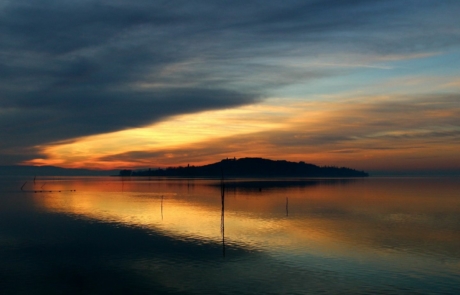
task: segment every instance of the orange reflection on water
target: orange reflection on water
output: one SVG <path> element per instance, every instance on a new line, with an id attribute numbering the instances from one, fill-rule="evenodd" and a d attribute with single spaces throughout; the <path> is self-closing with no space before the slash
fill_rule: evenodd
<path id="1" fill-rule="evenodd" d="M 460 259 L 459 247 L 460 213 L 459 183 L 448 179 L 429 180 L 411 179 L 362 179 L 358 180 L 316 180 L 286 184 L 282 182 L 255 182 L 241 181 L 237 184 L 228 182 L 225 194 L 225 239 L 227 245 L 237 245 L 284 255 L 294 255 L 307 252 L 321 257 L 354 257 L 358 259 L 373 259 L 390 255 L 396 262 L 403 253 L 406 260 L 408 255 L 443 255 Z M 54 192 L 33 194 L 35 201 L 48 211 L 74 215 L 106 222 L 113 222 L 160 231 L 176 238 L 221 242 L 221 218 L 222 208 L 219 181 L 205 180 L 132 179 L 122 180 L 118 178 L 84 179 L 69 178 L 50 182 L 45 185 Z M 458 271 L 458 260 L 445 264 Z M 76 192 L 64 191 L 76 188 Z"/>

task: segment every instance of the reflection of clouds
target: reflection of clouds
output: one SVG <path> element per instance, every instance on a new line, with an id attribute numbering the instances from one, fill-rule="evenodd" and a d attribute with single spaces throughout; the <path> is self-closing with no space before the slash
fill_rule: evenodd
<path id="1" fill-rule="evenodd" d="M 274 253 L 292 252 L 323 256 L 351 257 L 380 255 L 390 250 L 399 253 L 409 252 L 415 255 L 444 255 L 457 258 L 456 250 L 460 243 L 457 233 L 460 229 L 460 220 L 458 216 L 459 201 L 455 194 L 459 185 L 450 180 L 426 181 L 422 183 L 416 179 L 397 180 L 365 179 L 345 183 L 321 181 L 319 185 L 303 186 L 294 185 L 281 188 L 269 187 L 263 190 L 228 189 L 225 198 L 225 237 L 227 245 L 239 246 Z M 128 182 L 125 192 L 111 190 L 105 192 L 99 184 L 71 183 L 77 189 L 77 193 L 35 195 L 35 200 L 48 210 L 110 222 L 122 223 L 131 226 L 140 227 L 162 232 L 179 239 L 220 242 L 221 211 L 220 188 L 209 185 L 220 181 L 195 180 L 189 192 L 185 181 L 179 179 L 178 186 L 174 186 L 175 181 L 163 182 Z M 286 197 L 289 197 L 289 217 L 285 215 Z M 161 196 L 165 196 L 163 206 L 163 220 L 161 214 Z"/>
<path id="2" fill-rule="evenodd" d="M 35 210 L 40 212 L 37 222 L 25 213 L 13 226 L 20 229 L 19 235 L 27 235 L 32 231 L 37 251 L 24 252 L 19 246 L 30 248 L 28 244 L 4 241 L 19 250 L 14 255 L 27 255 L 27 263 L 41 269 L 27 281 L 39 276 L 41 285 L 56 264 L 64 267 L 61 271 L 74 271 L 77 266 L 112 286 L 130 286 L 130 278 L 140 279 L 147 284 L 161 284 L 166 291 L 183 290 L 198 285 L 207 291 L 228 289 L 230 293 L 249 290 L 239 282 L 265 282 L 250 290 L 263 294 L 272 292 L 283 293 L 290 284 L 308 291 L 315 290 L 319 293 L 340 278 L 348 284 L 351 279 L 361 286 L 372 280 L 370 290 L 375 291 L 374 279 L 389 285 L 406 286 L 408 282 L 432 282 L 437 278 L 444 278 L 449 284 L 456 284 L 459 272 L 459 184 L 456 180 L 404 179 L 358 179 L 350 182 L 313 180 L 319 185 L 305 186 L 269 187 L 261 191 L 230 190 L 226 194 L 225 212 L 226 258 L 222 258 L 220 229 L 221 207 L 219 187 L 214 187 L 220 180 L 208 180 L 127 178 L 121 191 L 122 180 L 118 177 L 84 178 L 61 178 L 54 180 L 50 177 L 45 181 L 51 190 L 71 187 L 77 189 L 76 194 L 33 194 Z M 2 262 L 12 273 L 19 268 L 16 260 L 7 259 Z M 160 195 L 164 195 L 164 218 L 161 222 L 160 211 Z M 289 217 L 285 216 L 285 196 L 289 197 Z M 334 283 L 332 293 L 341 293 L 344 289 Z M 11 229 L 13 223 L 5 222 L 4 227 Z M 63 214 L 43 214 L 45 210 Z M 2 221 L 12 214 L 1 214 Z M 39 188 L 43 181 L 40 177 L 36 184 Z M 431 222 L 421 220 L 416 216 L 422 216 Z M 85 257 L 92 258 L 90 267 Z M 385 284 L 383 295 L 389 290 Z"/>
<path id="3" fill-rule="evenodd" d="M 406 223 L 425 225 L 429 225 L 433 224 L 434 219 L 429 217 L 429 216 L 417 214 L 397 213 L 392 213 L 387 215 L 381 216 L 381 217 L 383 221 L 388 222 L 400 224 L 408 224 Z M 436 220 L 437 223 L 440 220 Z"/>
<path id="4" fill-rule="evenodd" d="M 315 185 L 300 186 L 295 184 L 283 187 L 267 187 L 261 191 L 229 188 L 225 195 L 225 259 L 239 260 L 234 273 L 240 276 L 279 278 L 284 276 L 291 281 L 295 279 L 310 286 L 319 278 L 329 278 L 325 271 L 338 272 L 343 271 L 382 277 L 386 271 L 390 277 L 396 272 L 403 274 L 415 272 L 427 277 L 442 274 L 450 275 L 460 273 L 458 249 L 460 242 L 458 234 L 460 230 L 458 188 L 458 182 L 446 180 L 437 181 L 410 179 L 360 179 L 346 182 L 337 181 L 315 180 Z M 71 185 L 78 190 L 73 194 L 35 194 L 33 199 L 47 210 L 81 218 L 111 223 L 148 231 L 154 236 L 163 236 L 175 242 L 175 247 L 153 244 L 148 249 L 155 252 L 153 258 L 129 261 L 123 267 L 140 271 L 148 278 L 153 272 L 154 279 L 173 286 L 176 279 L 199 281 L 204 276 L 221 280 L 210 267 L 195 277 L 193 258 L 204 256 L 221 259 L 221 205 L 219 180 L 137 180 L 125 181 L 125 192 L 120 192 L 120 181 L 105 177 L 108 183 L 82 181 L 49 183 L 50 187 Z M 285 215 L 286 197 L 289 197 L 289 216 Z M 250 253 L 250 258 L 241 260 L 240 254 Z M 160 208 L 162 194 L 164 196 L 163 213 Z M 295 275 L 286 275 L 290 270 L 295 270 Z M 170 279 L 169 273 L 175 273 L 175 279 Z M 265 265 L 270 272 L 260 271 Z M 228 281 L 223 281 L 220 286 L 227 286 Z M 156 247 L 160 247 L 161 256 L 157 253 Z M 311 275 L 313 282 L 304 278 Z"/>

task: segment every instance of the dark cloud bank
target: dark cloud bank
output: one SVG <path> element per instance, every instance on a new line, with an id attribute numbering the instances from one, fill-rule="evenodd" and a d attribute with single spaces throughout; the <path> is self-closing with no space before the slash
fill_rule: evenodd
<path id="1" fill-rule="evenodd" d="M 284 68 L 250 61 L 254 59 L 274 58 L 297 55 L 313 55 L 323 52 L 350 51 L 366 53 L 390 54 L 434 50 L 458 44 L 458 33 L 453 30 L 459 6 L 457 1 L 282 1 L 52 1 L 33 1 L 18 0 L 0 2 L 0 125 L 0 146 L 1 164 L 8 164 L 30 157 L 34 145 L 70 139 L 75 137 L 141 126 L 161 120 L 169 116 L 254 103 L 266 96 L 271 87 L 290 83 L 291 78 L 279 79 L 269 75 L 267 79 L 257 79 L 268 72 L 278 72 L 308 80 L 335 73 L 296 73 Z"/>

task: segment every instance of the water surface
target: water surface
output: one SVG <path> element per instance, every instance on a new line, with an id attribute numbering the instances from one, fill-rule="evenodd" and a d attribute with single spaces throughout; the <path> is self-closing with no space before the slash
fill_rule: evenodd
<path id="1" fill-rule="evenodd" d="M 460 181 L 454 178 L 375 178 L 338 180 L 330 179 L 226 180 L 223 193 L 220 180 L 192 179 L 93 177 L 56 177 L 29 179 L 6 177 L 0 179 L 0 294 L 7 294 L 217 294 L 460 294 Z"/>

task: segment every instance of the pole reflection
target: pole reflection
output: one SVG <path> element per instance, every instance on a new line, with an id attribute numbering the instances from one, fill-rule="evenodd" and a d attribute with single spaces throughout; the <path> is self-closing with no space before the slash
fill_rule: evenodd
<path id="1" fill-rule="evenodd" d="M 222 252 L 224 258 L 225 256 L 225 224 L 224 220 L 225 216 L 224 214 L 225 210 L 225 184 L 222 176 L 221 185 L 221 225 L 222 245 Z"/>

